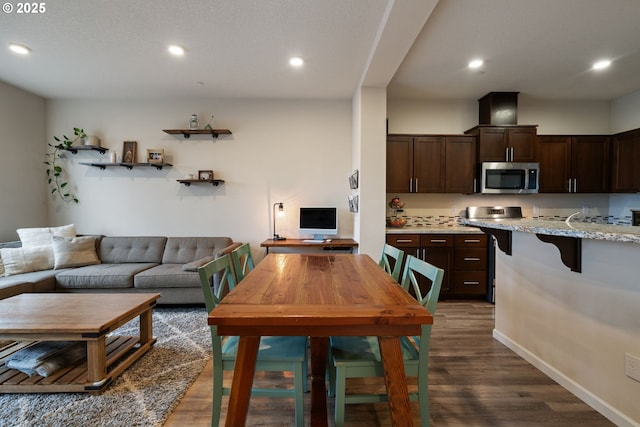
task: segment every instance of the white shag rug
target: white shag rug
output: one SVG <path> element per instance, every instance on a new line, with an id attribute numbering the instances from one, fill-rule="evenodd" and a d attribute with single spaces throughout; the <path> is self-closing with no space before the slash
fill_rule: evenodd
<path id="1" fill-rule="evenodd" d="M 0 427 L 31 427 L 142 426 L 161 426 L 200 373 L 211 356 L 211 337 L 205 309 L 195 307 L 161 308 L 155 307 L 153 313 L 153 332 L 157 340 L 153 348 L 115 379 L 100 396 L 78 393 L 0 394 Z M 137 335 L 139 322 L 137 318 L 118 330 L 118 334 Z"/>

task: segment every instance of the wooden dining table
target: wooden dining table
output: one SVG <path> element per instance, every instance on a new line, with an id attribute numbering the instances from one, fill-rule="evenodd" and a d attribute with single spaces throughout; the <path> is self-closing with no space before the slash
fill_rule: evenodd
<path id="1" fill-rule="evenodd" d="M 208 316 L 208 324 L 216 326 L 219 335 L 240 336 L 227 413 L 226 426 L 241 426 L 245 424 L 255 369 L 255 363 L 261 336 L 309 336 L 311 363 L 311 426 L 327 426 L 327 408 L 325 375 L 330 336 L 378 336 L 383 366 L 391 420 L 394 426 L 412 426 L 413 421 L 399 337 L 420 334 L 422 326 L 434 323 L 432 315 L 402 288 L 368 255 L 358 254 L 269 254 L 236 286 Z"/>

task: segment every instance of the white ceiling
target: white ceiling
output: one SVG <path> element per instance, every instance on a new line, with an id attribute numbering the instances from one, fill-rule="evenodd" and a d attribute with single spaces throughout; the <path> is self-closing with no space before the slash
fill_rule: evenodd
<path id="1" fill-rule="evenodd" d="M 478 98 L 491 91 L 517 91 L 530 97 L 572 99 L 612 99 L 640 90 L 640 0 L 239 0 L 108 0 L 58 0 L 46 2 L 44 14 L 17 14 L 17 2 L 7 0 L 14 8 L 13 13 L 0 12 L 0 80 L 48 98 L 119 98 L 216 97 L 349 99 L 359 85 L 388 86 L 389 98 Z M 606 57 L 614 61 L 608 71 L 596 73 L 588 69 L 593 61 Z M 12 42 L 29 46 L 33 52 L 27 56 L 17 56 L 6 48 Z M 170 56 L 166 48 L 172 42 L 186 47 L 186 53 L 181 59 Z M 470 71 L 465 64 L 473 57 L 483 57 L 486 63 L 480 71 Z M 307 61 L 301 69 L 291 69 L 286 61 L 295 54 Z"/>

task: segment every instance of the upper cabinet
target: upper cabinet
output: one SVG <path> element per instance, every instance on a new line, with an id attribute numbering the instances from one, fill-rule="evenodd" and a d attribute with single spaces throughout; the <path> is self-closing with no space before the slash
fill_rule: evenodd
<path id="1" fill-rule="evenodd" d="M 611 181 L 611 192 L 632 193 L 640 192 L 640 128 L 632 131 L 621 133 L 613 136 L 611 142 L 611 164 L 612 168 Z"/>
<path id="2" fill-rule="evenodd" d="M 477 138 L 477 162 L 484 162 L 507 161 L 526 162 L 531 162 L 535 161 L 535 150 L 536 144 L 537 126 L 532 125 L 499 126 L 489 125 L 480 125 L 466 131 L 465 134 L 475 135 Z"/>
<path id="3" fill-rule="evenodd" d="M 455 193 L 471 193 L 474 189 L 475 165 L 475 137 L 464 135 L 429 135 L 413 136 L 389 135 L 387 139 L 387 193 L 442 193 L 446 192 Z"/>
<path id="4" fill-rule="evenodd" d="M 537 135 L 537 155 L 540 166 L 540 193 L 605 193 L 609 191 L 609 136 L 599 135 L 570 136 L 565 135 Z"/>

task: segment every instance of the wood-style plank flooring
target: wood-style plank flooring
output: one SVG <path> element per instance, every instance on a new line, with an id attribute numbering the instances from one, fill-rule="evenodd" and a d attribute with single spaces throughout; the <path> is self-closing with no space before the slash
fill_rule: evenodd
<path id="1" fill-rule="evenodd" d="M 443 302 L 438 303 L 431 340 L 429 389 L 431 425 L 436 426 L 613 426 L 608 420 L 493 338 L 492 331 L 494 326 L 493 305 L 482 302 Z M 201 427 L 210 426 L 212 369 L 210 362 L 171 415 L 164 427 Z M 293 399 L 252 398 L 247 421 L 248 426 L 294 426 Z M 386 403 L 347 405 L 345 423 L 349 426 L 390 426 Z M 257 374 L 256 383 L 290 384 L 292 379 L 277 375 Z M 368 389 L 385 386 L 369 379 L 351 386 L 353 391 L 361 387 Z M 333 426 L 333 399 L 328 398 L 329 425 Z M 418 405 L 413 403 L 414 425 L 419 425 L 420 417 Z M 305 425 L 309 424 L 309 395 L 305 399 Z M 223 412 L 229 398 L 223 397 Z M 220 420 L 223 426 L 225 412 Z M 231 382 L 231 375 L 224 380 Z"/>

